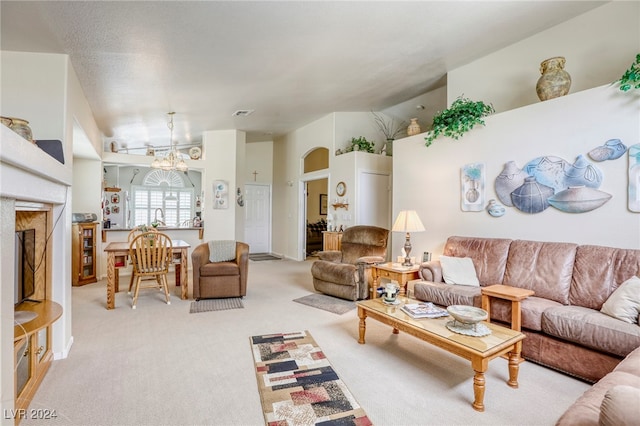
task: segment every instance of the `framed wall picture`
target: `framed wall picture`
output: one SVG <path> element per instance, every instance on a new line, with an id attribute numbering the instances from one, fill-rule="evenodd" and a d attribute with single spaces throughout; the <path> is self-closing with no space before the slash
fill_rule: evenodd
<path id="1" fill-rule="evenodd" d="M 320 194 L 319 203 L 319 214 L 322 215 L 327 215 L 328 211 L 328 198 L 327 194 Z"/>

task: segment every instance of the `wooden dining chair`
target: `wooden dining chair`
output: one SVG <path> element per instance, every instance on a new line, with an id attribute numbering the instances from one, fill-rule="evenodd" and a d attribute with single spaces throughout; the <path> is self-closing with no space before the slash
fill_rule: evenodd
<path id="1" fill-rule="evenodd" d="M 135 309 L 140 288 L 159 288 L 163 290 L 165 295 L 166 303 L 170 305 L 170 298 L 167 278 L 172 259 L 172 242 L 169 236 L 163 233 L 151 231 L 140 234 L 134 237 L 129 246 L 129 251 L 133 264 L 133 274 L 134 284 L 132 308 Z M 142 281 L 144 277 L 150 277 L 155 278 L 154 284 L 142 286 Z"/>
<path id="2" fill-rule="evenodd" d="M 128 235 L 128 243 L 131 244 L 132 240 L 137 236 L 145 232 L 158 232 L 156 228 L 152 227 L 148 227 L 147 225 L 140 225 L 131 229 Z M 132 269 L 128 290 L 128 294 L 131 294 L 132 289 L 134 280 L 134 275 Z M 130 257 L 129 262 L 132 266 L 133 264 L 132 259 Z"/>

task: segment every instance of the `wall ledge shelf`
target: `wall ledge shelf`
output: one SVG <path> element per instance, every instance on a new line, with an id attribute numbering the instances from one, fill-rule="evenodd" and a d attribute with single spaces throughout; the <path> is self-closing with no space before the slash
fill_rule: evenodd
<path id="1" fill-rule="evenodd" d="M 349 204 L 347 203 L 336 203 L 331 206 L 336 210 L 340 208 L 345 208 L 343 209 L 348 210 L 349 206 Z"/>

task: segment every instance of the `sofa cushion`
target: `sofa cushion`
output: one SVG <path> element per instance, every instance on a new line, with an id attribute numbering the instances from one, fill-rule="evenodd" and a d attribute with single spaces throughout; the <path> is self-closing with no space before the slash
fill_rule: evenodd
<path id="1" fill-rule="evenodd" d="M 577 248 L 571 286 L 569 304 L 577 305 L 599 310 L 614 290 L 625 281 L 634 276 L 640 276 L 640 250 L 611 248 L 602 246 L 582 245 Z"/>
<path id="2" fill-rule="evenodd" d="M 640 278 L 634 276 L 626 281 L 612 293 L 602 307 L 601 312 L 625 322 L 634 324 L 638 322 L 638 318 L 640 311 Z"/>
<path id="3" fill-rule="evenodd" d="M 542 315 L 542 331 L 550 335 L 594 349 L 621 356 L 626 356 L 640 345 L 640 326 L 623 322 L 595 310 L 577 306 L 561 306 L 545 310 Z"/>
<path id="4" fill-rule="evenodd" d="M 467 305 L 481 307 L 481 294 L 480 287 L 453 285 L 446 284 L 442 282 L 438 283 L 422 281 L 414 282 L 414 297 L 419 300 L 431 302 L 441 306 L 460 305 Z"/>
<path id="5" fill-rule="evenodd" d="M 479 283 L 472 259 L 467 257 L 462 258 L 445 256 L 441 256 L 440 261 L 444 282 L 444 283 L 479 287 Z"/>
<path id="6" fill-rule="evenodd" d="M 640 376 L 627 373 L 614 371 L 608 374 L 597 383 L 586 391 L 568 409 L 557 422 L 556 426 L 594 425 L 598 425 L 601 407 L 602 402 L 607 391 L 617 385 L 627 385 L 640 388 Z"/>
<path id="7" fill-rule="evenodd" d="M 231 262 L 216 262 L 204 264 L 200 268 L 200 277 L 215 276 L 231 276 L 240 274 L 240 269 L 237 263 Z"/>
<path id="8" fill-rule="evenodd" d="M 503 284 L 527 289 L 534 290 L 537 297 L 544 298 L 568 305 L 570 286 L 577 244 L 567 243 L 543 242 L 534 241 L 518 240 L 512 242 L 509 251 Z"/>
<path id="9" fill-rule="evenodd" d="M 229 261 L 235 259 L 236 253 L 236 242 L 232 240 L 216 240 L 212 241 L 209 241 L 209 262 L 224 262 Z"/>
<path id="10" fill-rule="evenodd" d="M 457 236 L 452 236 L 448 238 L 443 251 L 443 256 L 462 257 L 470 257 L 473 261 L 477 276 L 481 286 L 502 283 L 508 254 L 512 239 L 484 238 L 467 237 Z"/>
<path id="11" fill-rule="evenodd" d="M 640 388 L 624 385 L 618 385 L 611 388 L 605 393 L 601 406 L 599 421 L 599 426 L 615 426 L 636 424 L 640 419 Z"/>

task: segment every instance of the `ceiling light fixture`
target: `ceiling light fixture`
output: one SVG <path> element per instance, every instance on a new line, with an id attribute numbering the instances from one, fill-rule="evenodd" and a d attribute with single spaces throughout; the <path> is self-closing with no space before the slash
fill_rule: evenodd
<path id="1" fill-rule="evenodd" d="M 155 157 L 150 167 L 168 171 L 172 170 L 183 171 L 187 171 L 188 167 L 184 160 L 181 156 L 177 149 L 177 143 L 174 142 L 173 135 L 174 124 L 173 119 L 175 112 L 168 112 L 169 118 L 168 127 L 170 130 L 170 148 L 169 153 L 164 156 L 164 158 Z"/>

